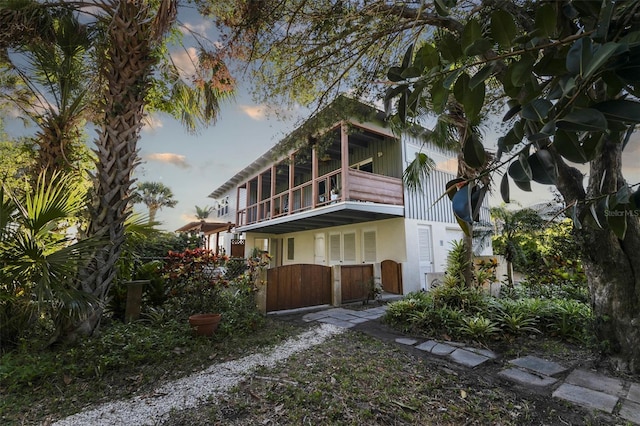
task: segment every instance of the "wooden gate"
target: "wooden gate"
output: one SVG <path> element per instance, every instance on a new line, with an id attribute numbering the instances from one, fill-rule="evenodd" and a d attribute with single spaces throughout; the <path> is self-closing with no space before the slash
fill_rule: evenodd
<path id="1" fill-rule="evenodd" d="M 245 240 L 243 239 L 235 239 L 231 240 L 231 257 L 245 258 Z"/>
<path id="2" fill-rule="evenodd" d="M 331 304 L 331 268 L 323 265 L 303 264 L 285 265 L 267 270 L 267 295 L 266 308 L 267 312 L 327 304 Z"/>
<path id="3" fill-rule="evenodd" d="M 341 289 L 342 301 L 343 303 L 361 300 L 366 300 L 371 286 L 373 285 L 373 265 L 369 264 L 364 265 L 345 265 L 341 266 Z"/>
<path id="4" fill-rule="evenodd" d="M 402 270 L 400 264 L 392 260 L 385 260 L 381 262 L 381 279 L 383 291 L 390 293 L 397 294 L 403 294 L 402 281 Z"/>

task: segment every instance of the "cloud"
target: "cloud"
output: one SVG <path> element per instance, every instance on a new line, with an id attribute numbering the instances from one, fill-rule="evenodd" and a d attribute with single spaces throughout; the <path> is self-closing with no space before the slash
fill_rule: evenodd
<path id="1" fill-rule="evenodd" d="M 146 115 L 143 120 L 143 128 L 142 130 L 146 132 L 152 132 L 163 127 L 163 122 L 158 117 L 150 115 Z"/>
<path id="2" fill-rule="evenodd" d="M 186 161 L 186 157 L 183 155 L 171 153 L 154 153 L 143 156 L 145 160 L 171 164 L 176 166 L 182 169 L 188 169 L 192 166 Z"/>
<path id="3" fill-rule="evenodd" d="M 240 109 L 247 115 L 254 120 L 260 121 L 266 118 L 267 111 L 267 107 L 263 105 L 239 105 Z"/>
<path id="4" fill-rule="evenodd" d="M 186 35 L 191 35 L 193 34 L 201 37 L 206 35 L 213 25 L 212 22 L 203 20 L 198 23 L 184 22 L 179 28 L 180 32 Z"/>
<path id="5" fill-rule="evenodd" d="M 190 48 L 178 50 L 171 53 L 172 59 L 180 74 L 183 79 L 187 80 L 191 80 L 194 75 L 195 75 L 198 62 L 197 50 L 192 47 L 188 47 Z"/>

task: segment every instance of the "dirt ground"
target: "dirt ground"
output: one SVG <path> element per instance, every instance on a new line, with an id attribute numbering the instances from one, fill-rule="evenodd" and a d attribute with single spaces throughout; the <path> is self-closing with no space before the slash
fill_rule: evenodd
<path id="1" fill-rule="evenodd" d="M 527 387 L 506 380 L 497 375 L 507 361 L 525 355 L 534 355 L 557 362 L 569 368 L 580 368 L 609 373 L 606 361 L 579 347 L 541 339 L 527 339 L 489 348 L 502 355 L 498 359 L 470 369 L 431 355 L 412 347 L 395 343 L 397 337 L 405 336 L 378 321 L 370 321 L 359 325 L 300 355 L 295 356 L 275 368 L 258 371 L 226 394 L 209 401 L 198 408 L 172 413 L 165 425 L 361 425 L 622 425 L 629 424 L 614 415 L 590 411 L 551 397 L 552 388 Z M 314 326 L 295 316 L 283 316 L 278 319 L 295 323 L 302 329 Z"/>

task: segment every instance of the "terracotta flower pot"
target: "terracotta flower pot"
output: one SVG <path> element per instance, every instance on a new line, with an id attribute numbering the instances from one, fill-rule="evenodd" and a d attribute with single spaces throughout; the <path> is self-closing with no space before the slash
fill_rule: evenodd
<path id="1" fill-rule="evenodd" d="M 217 329 L 221 318 L 221 314 L 196 314 L 189 317 L 189 322 L 194 331 L 196 335 L 209 337 L 213 335 Z"/>

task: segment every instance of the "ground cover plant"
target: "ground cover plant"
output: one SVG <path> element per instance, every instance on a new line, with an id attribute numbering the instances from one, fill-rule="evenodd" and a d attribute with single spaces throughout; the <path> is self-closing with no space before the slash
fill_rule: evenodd
<path id="1" fill-rule="evenodd" d="M 454 242 L 447 258 L 447 270 L 442 284 L 429 292 L 417 292 L 407 295 L 404 299 L 391 304 L 385 315 L 385 321 L 406 332 L 438 339 L 470 341 L 486 344 L 499 341 L 510 342 L 520 338 L 543 334 L 547 336 L 579 344 L 591 344 L 593 316 L 588 300 L 588 292 L 583 275 L 577 274 L 562 276 L 556 261 L 550 261 L 536 268 L 542 278 L 538 280 L 531 274 L 525 282 L 514 285 L 508 281 L 503 284 L 498 298 L 485 291 L 487 276 L 489 281 L 496 279 L 495 275 L 488 274 L 492 264 L 482 263 L 476 270 L 475 286 L 468 286 L 464 277 L 465 263 L 464 248 L 462 244 Z M 539 244 L 543 249 L 549 245 Z"/>

